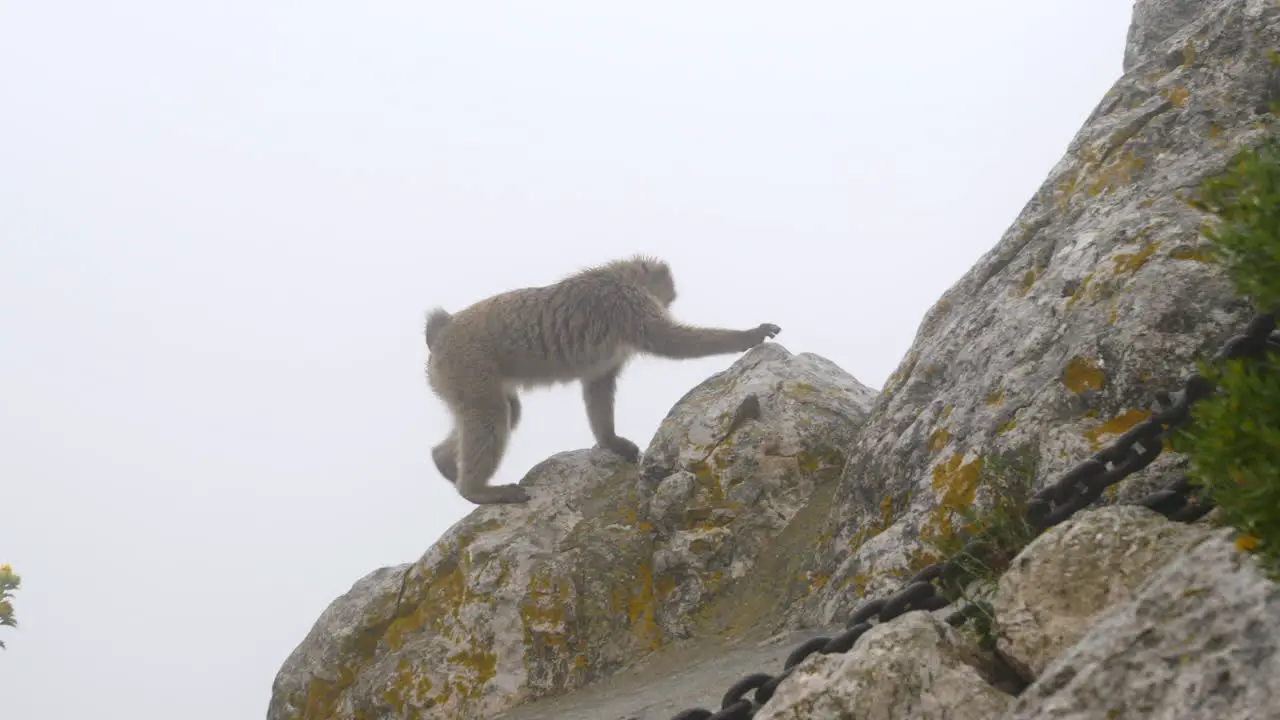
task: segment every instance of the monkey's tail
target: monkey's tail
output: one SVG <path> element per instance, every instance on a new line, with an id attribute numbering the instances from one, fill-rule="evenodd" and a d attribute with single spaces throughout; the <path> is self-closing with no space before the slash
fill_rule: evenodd
<path id="1" fill-rule="evenodd" d="M 427 346 L 429 350 L 433 350 L 433 347 L 440 334 L 444 329 L 452 320 L 452 315 L 442 308 L 435 308 L 427 314 L 424 333 Z"/>

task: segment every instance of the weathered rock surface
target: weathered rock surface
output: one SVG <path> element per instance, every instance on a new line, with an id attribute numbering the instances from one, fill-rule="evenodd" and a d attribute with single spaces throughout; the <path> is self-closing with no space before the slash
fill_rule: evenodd
<path id="1" fill-rule="evenodd" d="M 756 716 L 757 720 L 841 720 L 852 717 L 861 720 L 987 720 L 1002 714 L 1014 698 L 994 688 L 985 677 L 991 664 L 978 649 L 933 614 L 915 610 L 869 630 L 847 654 L 812 655 L 796 666 L 794 673 L 780 684 L 774 696 Z"/>
<path id="2" fill-rule="evenodd" d="M 645 539 L 633 521 L 635 469 L 604 450 L 560 453 L 532 469 L 522 482 L 533 498 L 526 506 L 481 506 L 447 532 L 406 574 L 398 568 L 377 570 L 333 603 L 284 665 L 275 682 L 267 720 L 412 717 L 426 709 L 429 717 L 481 717 L 509 704 L 525 688 L 568 682 L 584 668 L 577 658 L 590 652 L 598 663 L 616 663 L 642 651 L 644 641 L 629 632 L 651 586 L 640 570 Z M 571 556 L 579 561 L 581 573 L 574 577 L 553 577 L 557 563 Z M 586 537 L 591 554 L 583 557 L 575 545 Z M 612 641 L 599 647 L 599 638 L 612 634 Z"/>
<path id="3" fill-rule="evenodd" d="M 665 419 L 644 459 L 645 476 L 659 479 L 655 487 L 639 481 L 640 469 L 601 449 L 561 453 L 534 467 L 521 483 L 533 496 L 529 504 L 479 507 L 447 532 L 416 564 L 375 571 L 334 602 L 284 665 L 275 682 L 267 720 L 487 717 L 522 700 L 555 694 L 607 676 L 672 641 L 704 629 L 714 633 L 743 615 L 763 612 L 754 595 L 732 592 L 735 581 L 749 571 L 767 583 L 786 582 L 794 560 L 786 551 L 790 537 L 810 537 L 812 520 L 800 516 L 818 494 L 829 494 L 874 394 L 830 363 L 813 355 L 794 355 L 770 343 L 745 354 L 732 367 L 691 391 Z M 759 628 L 744 622 L 740 632 Z"/>
<path id="4" fill-rule="evenodd" d="M 385 613 L 389 598 L 394 599 L 404 575 L 411 565 L 407 563 L 400 566 L 381 568 L 358 580 L 347 593 L 332 602 L 319 618 L 306 638 L 288 659 L 275 680 L 267 718 L 319 717 L 334 710 L 325 695 L 330 688 L 341 690 L 339 686 L 354 679 L 344 665 L 347 655 L 360 646 L 362 636 L 368 629 L 370 619 Z"/>
<path id="5" fill-rule="evenodd" d="M 607 678 L 562 696 L 547 698 L 519 706 L 485 720 L 665 720 L 690 707 L 708 704 L 708 698 L 718 698 L 731 684 L 762 669 L 779 669 L 796 645 L 818 636 L 830 637 L 840 632 L 843 627 L 831 626 L 784 632 L 763 641 L 744 641 L 740 638 L 701 638 L 667 645 L 634 665 Z"/>
<path id="6" fill-rule="evenodd" d="M 1049 663 L 1086 634 L 1106 612 L 1132 599 L 1136 589 L 1180 552 L 1209 535 L 1208 527 L 1171 522 L 1157 513 L 1138 506 L 1115 506 L 1083 511 L 1038 537 L 1020 553 L 1002 577 L 990 602 L 998 625 L 998 649 L 1005 659 L 1028 682 L 1038 677 Z"/>
<path id="7" fill-rule="evenodd" d="M 1263 0 L 1144 0 L 1137 5 L 1125 73 L 1105 95 L 1047 178 L 1000 241 L 928 312 L 907 355 L 882 392 L 850 456 L 822 534 L 826 541 L 808 570 L 830 581 L 808 597 L 796 596 L 792 623 L 833 622 L 844 618 L 863 593 L 878 594 L 895 589 L 904 574 L 933 560 L 927 548 L 950 533 L 952 509 L 990 503 L 993 493 L 986 471 L 993 457 L 1022 457 L 1038 463 L 1030 482 L 1037 490 L 1149 415 L 1154 392 L 1178 388 L 1181 376 L 1245 324 L 1250 313 L 1216 266 L 1208 264 L 1200 226 L 1207 219 L 1177 197 L 1223 167 L 1235 150 L 1261 137 L 1259 109 L 1278 95 L 1267 53 L 1280 46 L 1280 6 Z M 1170 453 L 1120 484 L 1099 502 L 1131 501 L 1166 481 L 1180 458 Z"/>
<path id="8" fill-rule="evenodd" d="M 1009 719 L 1151 717 L 1280 717 L 1280 705 L 1271 716 L 1261 714 L 1280 694 L 1280 678 L 1272 677 L 1280 658 L 1280 587 L 1259 575 L 1252 560 L 1229 543 L 1231 532 L 1172 522 L 1153 512 L 1133 506 L 1086 510 L 1045 533 L 1023 549 L 999 582 L 991 601 L 999 656 L 981 650 L 973 624 L 958 632 L 942 621 L 950 607 L 933 613 L 911 612 L 870 629 L 847 654 L 811 655 L 784 681 L 756 718 L 996 718 L 1018 709 Z M 995 688 L 1017 686 L 1009 674 L 1019 667 L 1034 684 L 1018 701 Z M 1104 666 L 1122 669 L 1113 676 L 1102 670 Z"/>
<path id="9" fill-rule="evenodd" d="M 1251 557 L 1234 549 L 1231 530 L 1223 530 L 1183 552 L 1139 589 L 1135 599 L 1118 607 L 1044 670 L 1040 678 L 1023 693 L 1005 720 L 1103 720 L 1109 718 L 1139 718 L 1193 720 L 1274 720 L 1280 717 L 1280 586 L 1263 578 Z"/>
<path id="10" fill-rule="evenodd" d="M 814 527 L 831 495 L 846 460 L 845 449 L 853 443 L 876 394 L 828 360 L 812 354 L 792 354 L 776 343 L 757 347 L 728 370 L 710 378 L 684 397 L 664 419 L 642 462 L 642 517 L 652 523 L 657 537 L 653 571 L 671 591 L 662 600 L 659 614 L 668 637 L 689 637 L 700 620 L 708 633 L 727 625 L 744 627 L 777 615 L 779 596 L 757 592 L 762 583 L 803 593 L 820 580 L 800 572 L 799 555 L 812 545 Z"/>

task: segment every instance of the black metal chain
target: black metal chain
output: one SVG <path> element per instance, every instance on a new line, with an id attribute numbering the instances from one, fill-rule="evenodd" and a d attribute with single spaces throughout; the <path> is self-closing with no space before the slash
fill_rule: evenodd
<path id="1" fill-rule="evenodd" d="M 1166 440 L 1189 422 L 1193 404 L 1215 392 L 1213 383 L 1194 371 L 1184 379 L 1180 391 L 1156 393 L 1152 415 L 1033 495 L 1027 504 L 1027 520 L 1037 534 L 1062 522 L 1100 498 L 1107 488 L 1150 465 L 1161 454 Z M 934 580 L 950 580 L 964 575 L 958 557 L 982 557 L 989 548 L 987 541 L 972 537 L 955 558 L 930 565 L 913 576 L 893 596 L 865 601 L 848 618 L 845 631 L 834 637 L 816 637 L 796 647 L 786 659 L 780 674 L 754 673 L 731 685 L 722 698 L 718 712 L 700 708 L 687 709 L 673 716 L 670 720 L 751 720 L 798 664 L 814 653 L 845 653 L 871 628 L 913 610 L 938 610 L 951 604 L 938 590 Z M 1132 503 L 1153 510 L 1176 522 L 1193 522 L 1214 508 L 1211 497 L 1195 494 L 1189 480 L 1184 476 Z M 1212 358 L 1219 360 L 1242 358 L 1255 359 L 1270 351 L 1280 351 L 1275 313 L 1256 314 L 1242 334 L 1230 338 Z M 946 617 L 948 624 L 959 627 L 980 610 L 978 605 L 968 605 Z"/>

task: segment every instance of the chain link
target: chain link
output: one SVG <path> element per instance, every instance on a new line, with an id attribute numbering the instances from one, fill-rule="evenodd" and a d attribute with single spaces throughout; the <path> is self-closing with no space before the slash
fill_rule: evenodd
<path id="1" fill-rule="evenodd" d="M 1152 415 L 1033 495 L 1027 504 L 1027 520 L 1038 533 L 1063 522 L 1098 499 L 1110 487 L 1150 465 L 1159 457 L 1167 440 L 1189 421 L 1193 404 L 1215 392 L 1213 383 L 1196 372 L 1185 377 L 1180 390 L 1156 392 Z M 787 656 L 781 674 L 751 673 L 732 685 L 723 696 L 718 712 L 695 707 L 678 713 L 670 720 L 751 720 L 798 664 L 813 654 L 847 653 L 869 629 L 913 610 L 937 611 L 951 604 L 938 590 L 935 580 L 951 581 L 964 575 L 956 557 L 922 569 L 891 596 L 864 602 L 848 617 L 844 632 L 834 637 L 816 637 L 799 645 Z M 1177 522 L 1193 522 L 1214 509 L 1213 501 L 1205 492 L 1196 493 L 1187 477 L 1183 476 L 1135 502 Z M 1276 335 L 1275 313 L 1257 314 L 1242 333 L 1229 339 L 1212 357 L 1216 361 L 1245 358 L 1255 359 L 1270 351 L 1280 352 L 1280 336 Z M 979 605 L 968 605 L 946 616 L 947 624 L 958 627 L 980 612 Z M 958 556 L 983 557 L 992 547 L 975 537 L 967 542 Z"/>

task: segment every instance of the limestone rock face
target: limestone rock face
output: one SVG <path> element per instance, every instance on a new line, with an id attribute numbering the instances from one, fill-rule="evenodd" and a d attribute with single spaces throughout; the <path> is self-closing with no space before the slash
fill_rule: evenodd
<path id="1" fill-rule="evenodd" d="M 1260 575 L 1252 558 L 1233 547 L 1231 530 L 1223 530 L 1180 553 L 1138 589 L 1135 600 L 1119 606 L 1051 664 L 1021 696 L 1004 720 L 1085 720 L 1134 717 L 1221 720 L 1275 720 L 1280 717 L 1280 586 Z"/>
<path id="2" fill-rule="evenodd" d="M 1260 109 L 1280 95 L 1268 53 L 1280 45 L 1280 5 L 1262 0 L 1140 0 L 1137 4 L 1124 73 L 1109 90 L 1004 237 L 926 314 L 911 348 L 881 394 L 850 455 L 822 535 L 827 541 L 808 570 L 831 581 L 795 607 L 791 621 L 815 624 L 842 620 L 864 592 L 878 595 L 896 588 L 904 573 L 929 563 L 929 544 L 951 532 L 950 510 L 993 499 L 987 471 L 995 458 L 1024 458 L 1037 467 L 1027 478 L 1036 490 L 1148 416 L 1155 391 L 1176 389 L 1184 373 L 1247 322 L 1250 312 L 1215 266 L 1208 264 L 1200 225 L 1208 219 L 1178 197 L 1222 169 L 1236 150 L 1261 138 Z M 1132 501 L 1169 480 L 1180 458 L 1170 453 L 1117 486 L 1101 502 Z"/>
<path id="3" fill-rule="evenodd" d="M 1029 682 L 1041 674 L 1049 663 L 1086 634 L 1105 613 L 1133 598 L 1135 590 L 1179 553 L 1210 534 L 1205 526 L 1175 523 L 1154 512 L 1138 506 L 1114 506 L 1080 512 L 1061 525 L 1051 528 L 1024 549 L 1000 579 L 991 601 L 998 626 L 998 649 L 1006 660 Z"/>
<path id="4" fill-rule="evenodd" d="M 360 645 L 362 635 L 369 626 L 369 618 L 374 617 L 387 606 L 387 598 L 394 598 L 400 586 L 403 574 L 411 565 L 403 565 L 378 569 L 357 581 L 348 592 L 330 604 L 317 621 L 306 638 L 288 659 L 273 684 L 273 692 L 268 714 L 270 720 L 331 715 L 334 709 L 328 692 L 339 693 L 354 680 L 354 674 L 345 667 L 348 663 L 346 656 Z"/>
<path id="5" fill-rule="evenodd" d="M 725 372 L 714 376 L 684 397 L 664 419 L 642 462 L 642 516 L 654 526 L 657 544 L 654 571 L 671 592 L 663 598 L 662 623 L 669 636 L 686 637 L 694 633 L 692 612 L 700 607 L 709 632 L 726 621 L 741 626 L 772 615 L 785 594 L 758 593 L 761 583 L 795 593 L 805 593 L 822 578 L 798 573 L 798 558 L 812 545 L 814 525 L 832 494 L 846 459 L 846 450 L 854 441 L 876 394 L 828 360 L 812 354 L 792 354 L 776 343 L 755 348 Z"/>
<path id="6" fill-rule="evenodd" d="M 634 521 L 635 467 L 600 449 L 559 453 L 532 469 L 521 483 L 533 497 L 527 505 L 481 506 L 443 535 L 416 564 L 375 571 L 334 602 L 283 666 L 275 681 L 267 720 L 316 720 L 327 718 L 483 717 L 510 704 L 519 693 L 582 682 L 587 658 L 606 666 L 643 652 L 653 625 L 641 619 L 652 585 L 644 573 L 644 535 Z M 577 571 L 566 575 L 559 570 L 567 562 Z"/>
<path id="7" fill-rule="evenodd" d="M 785 546 L 791 536 L 807 543 L 813 522 L 801 513 L 823 492 L 829 497 L 844 461 L 842 449 L 853 440 L 875 394 L 825 360 L 767 343 L 742 356 L 731 368 L 698 386 L 675 406 L 653 440 L 643 462 L 645 483 L 638 468 L 601 449 L 559 453 L 532 469 L 521 483 L 533 497 L 528 504 L 480 507 L 452 528 L 417 563 L 375 571 L 334 601 L 277 674 L 267 720 L 486 718 L 521 701 L 556 694 L 607 676 L 669 642 L 702 629 L 719 630 L 723 616 L 759 611 L 733 592 L 734 580 L 754 568 L 752 588 L 785 580 L 769 573 L 790 572 Z"/>
<path id="8" fill-rule="evenodd" d="M 794 673 L 780 684 L 774 696 L 755 717 L 759 720 L 841 720 L 852 717 L 861 720 L 988 720 L 1005 712 L 1014 698 L 994 688 L 984 677 L 981 653 L 941 620 L 924 611 L 914 611 L 869 630 L 848 653 L 827 655 L 813 654 L 795 667 Z"/>
<path id="9" fill-rule="evenodd" d="M 1128 71 L 1160 49 L 1162 44 L 1197 18 L 1204 0 L 1136 0 L 1124 56 L 1124 71 Z"/>

